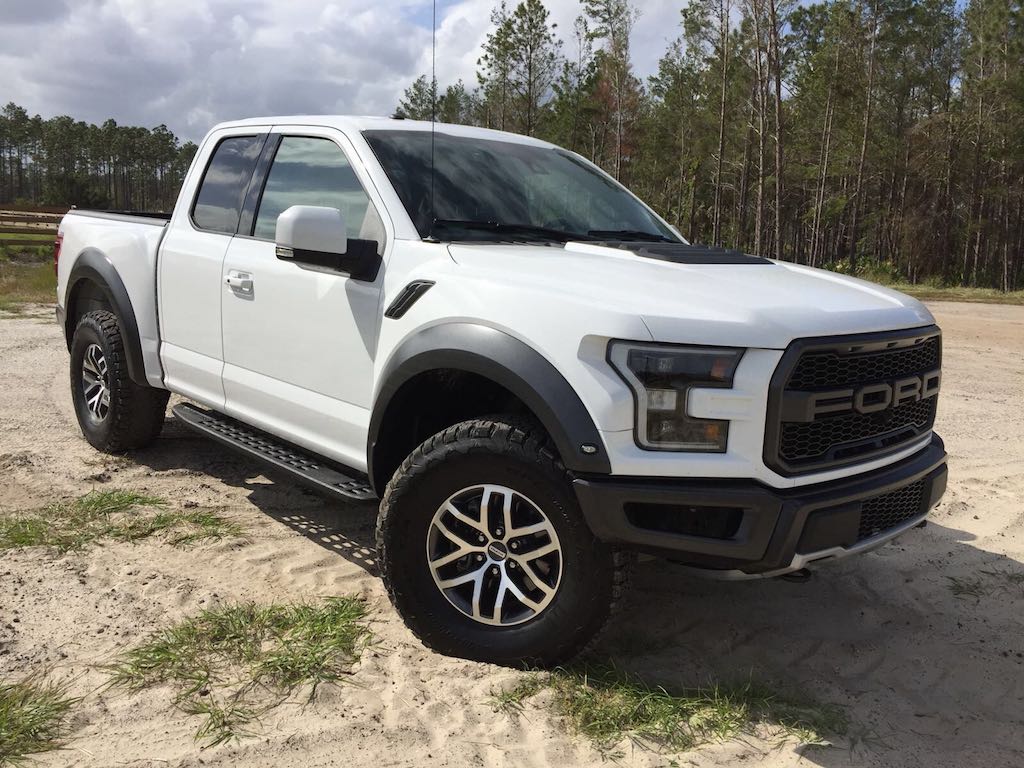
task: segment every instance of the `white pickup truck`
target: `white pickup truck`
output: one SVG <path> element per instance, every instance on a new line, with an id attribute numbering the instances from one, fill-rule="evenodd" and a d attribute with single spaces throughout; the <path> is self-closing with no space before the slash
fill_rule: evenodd
<path id="1" fill-rule="evenodd" d="M 806 565 L 869 550 L 922 523 L 946 489 L 943 442 L 932 432 L 940 379 L 941 336 L 928 309 L 904 294 L 837 274 L 689 243 L 628 190 L 577 154 L 534 139 L 468 127 L 376 118 L 276 117 L 220 124 L 203 140 L 171 216 L 153 217 L 73 210 L 59 226 L 57 314 L 71 353 L 70 382 L 81 430 L 97 450 L 118 452 L 145 447 L 159 435 L 170 392 L 188 400 L 172 408 L 176 419 L 232 448 L 251 454 L 337 498 L 381 499 L 378 521 L 378 563 L 395 608 L 426 645 L 445 653 L 506 664 L 558 664 L 580 651 L 607 621 L 632 552 L 652 553 L 721 579 L 804 574 Z"/>

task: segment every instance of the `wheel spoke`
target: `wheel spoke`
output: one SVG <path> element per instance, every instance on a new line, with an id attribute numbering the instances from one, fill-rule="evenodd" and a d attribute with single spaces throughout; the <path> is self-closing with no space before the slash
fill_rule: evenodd
<path id="1" fill-rule="evenodd" d="M 435 569 L 443 567 L 469 554 L 482 551 L 477 547 L 460 546 L 458 549 L 446 555 L 440 557 L 434 560 L 430 561 L 430 566 Z"/>
<path id="2" fill-rule="evenodd" d="M 486 525 L 486 521 L 482 522 L 477 521 L 460 511 L 450 501 L 444 510 L 460 521 L 481 533 L 487 534 Z M 451 531 L 446 526 L 445 531 Z M 482 512 L 481 517 L 485 517 Z"/>
<path id="3" fill-rule="evenodd" d="M 503 498 L 502 513 L 503 520 L 502 531 L 504 536 L 498 538 L 504 539 L 511 535 L 511 513 L 513 497 L 513 493 L 505 493 Z"/>
<path id="4" fill-rule="evenodd" d="M 444 590 L 450 589 L 473 581 L 478 580 L 482 583 L 484 568 L 482 567 L 473 571 L 445 580 L 438 580 L 438 585 Z"/>
<path id="5" fill-rule="evenodd" d="M 536 549 L 525 552 L 518 553 L 518 557 L 527 561 L 532 561 L 549 554 L 559 551 L 559 547 L 556 543 L 552 541 Z"/>
<path id="6" fill-rule="evenodd" d="M 552 529 L 550 523 L 545 520 L 541 522 L 513 529 L 510 533 L 510 537 L 519 537 L 537 534 L 543 532 L 548 532 Z"/>
<path id="7" fill-rule="evenodd" d="M 526 596 L 524 592 L 517 587 L 511 580 L 505 579 L 503 581 L 510 592 L 522 603 L 536 612 L 542 607 L 541 604 Z"/>

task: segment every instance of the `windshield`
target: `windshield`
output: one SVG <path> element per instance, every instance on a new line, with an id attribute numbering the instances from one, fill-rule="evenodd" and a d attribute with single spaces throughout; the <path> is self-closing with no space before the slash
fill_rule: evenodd
<path id="1" fill-rule="evenodd" d="M 434 206 L 431 211 L 431 133 L 427 131 L 387 131 L 364 131 L 366 139 L 392 183 L 421 237 L 436 237 L 443 240 L 578 239 L 681 241 L 635 198 L 603 174 L 566 150 L 506 141 L 457 136 L 436 131 L 433 137 L 435 171 L 433 181 Z"/>

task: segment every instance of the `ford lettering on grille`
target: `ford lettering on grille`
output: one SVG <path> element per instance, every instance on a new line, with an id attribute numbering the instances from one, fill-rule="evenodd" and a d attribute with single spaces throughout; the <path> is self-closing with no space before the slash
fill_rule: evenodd
<path id="1" fill-rule="evenodd" d="M 764 452 L 765 464 L 781 474 L 791 476 L 863 462 L 899 450 L 925 436 L 933 426 L 941 380 L 941 337 L 936 327 L 900 332 L 797 340 L 786 350 L 771 382 Z"/>

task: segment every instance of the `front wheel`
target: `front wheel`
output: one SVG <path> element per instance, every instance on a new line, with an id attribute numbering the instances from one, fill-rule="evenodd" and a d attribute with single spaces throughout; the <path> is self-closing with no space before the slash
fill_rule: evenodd
<path id="1" fill-rule="evenodd" d="M 624 579 L 623 564 L 612 550 L 594 538 L 582 517 L 567 475 L 542 429 L 510 416 L 462 422 L 428 439 L 406 460 L 386 488 L 378 521 L 378 557 L 390 598 L 409 627 L 427 646 L 445 654 L 502 664 L 549 666 L 566 661 L 586 646 L 604 625 Z"/>
<path id="2" fill-rule="evenodd" d="M 135 384 L 129 377 L 124 343 L 117 317 L 109 311 L 97 310 L 84 315 L 75 329 L 71 349 L 70 380 L 72 396 L 78 421 L 86 440 L 95 448 L 103 452 L 114 453 L 145 447 L 158 436 L 164 422 L 169 391 Z"/>

